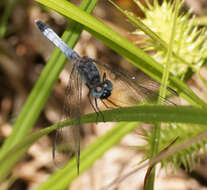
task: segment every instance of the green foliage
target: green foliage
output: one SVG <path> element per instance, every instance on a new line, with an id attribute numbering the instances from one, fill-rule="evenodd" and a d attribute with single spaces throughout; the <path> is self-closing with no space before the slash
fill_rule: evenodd
<path id="1" fill-rule="evenodd" d="M 37 82 L 24 105 L 17 119 L 13 128 L 12 134 L 7 138 L 0 151 L 0 159 L 2 159 L 9 150 L 22 139 L 26 136 L 33 126 L 38 117 L 41 112 L 54 85 L 57 79 L 67 60 L 65 56 L 61 54 L 61 52 L 57 49 L 55 49 L 46 66 L 42 72 Z M 69 46 L 73 48 L 79 37 L 83 28 L 83 27 L 74 22 L 71 22 L 70 26 L 63 35 L 63 40 L 67 41 Z M 2 165 L 1 171 L 2 173 L 2 180 L 8 175 L 11 169 L 15 164 L 18 160 L 22 154 L 15 158 L 14 157 L 12 162 L 8 165 Z M 81 4 L 81 8 L 88 12 L 92 11 L 96 4 L 97 0 L 89 1 L 91 0 L 86 0 Z"/>
<path id="2" fill-rule="evenodd" d="M 152 51 L 156 52 L 152 56 L 157 60 L 159 60 L 159 64 L 165 65 L 165 71 L 164 69 L 162 84 L 166 84 L 168 79 L 167 74 L 168 71 L 182 78 L 186 78 L 185 75 L 189 69 L 195 72 L 199 72 L 200 68 L 205 61 L 207 49 L 206 36 L 206 28 L 201 29 L 197 26 L 194 25 L 195 19 L 190 10 L 185 13 L 180 11 L 184 2 L 178 0 L 174 1 L 168 1 L 164 0 L 160 5 L 157 0 L 155 0 L 152 5 L 148 0 L 145 0 L 146 6 L 145 8 L 138 0 L 133 0 L 143 12 L 146 17 L 143 19 L 136 17 L 133 13 L 123 10 L 111 1 L 110 2 L 121 12 L 127 17 L 130 22 L 134 24 L 137 28 L 133 34 L 140 35 L 143 37 L 136 44 L 141 44 L 142 49 L 147 52 Z M 158 124 L 155 125 L 153 131 L 146 131 L 146 137 L 147 145 L 139 148 L 146 151 L 146 157 L 143 159 L 149 159 L 155 156 L 159 152 L 165 149 L 174 139 L 178 137 L 176 144 L 178 144 L 188 140 L 195 136 L 204 132 L 206 128 L 202 126 L 196 126 L 176 124 L 166 124 L 161 130 Z M 196 162 L 199 158 L 201 149 L 205 150 L 206 140 L 197 143 L 186 149 L 173 155 L 168 158 L 161 161 L 163 166 L 167 166 L 170 161 L 176 168 L 183 164 L 186 169 L 192 170 Z M 154 189 L 152 184 L 153 178 L 149 177 L 149 189 Z M 199 76 L 205 87 L 206 83 L 200 73 Z M 165 93 L 161 92 L 162 98 Z"/>
<path id="3" fill-rule="evenodd" d="M 207 48 L 206 37 L 206 28 L 201 29 L 194 25 L 194 17 L 190 11 L 188 11 L 185 13 L 181 13 L 176 16 L 175 9 L 175 2 L 177 2 L 177 10 L 180 11 L 183 4 L 183 2 L 178 0 L 173 2 L 164 0 L 161 6 L 156 0 L 152 5 L 146 0 L 147 8 L 143 7 L 138 1 L 135 1 L 140 8 L 141 8 L 145 15 L 143 22 L 147 27 L 152 28 L 152 30 L 164 44 L 169 44 L 172 48 L 173 52 L 176 56 L 172 54 L 167 62 L 168 64 L 170 61 L 169 69 L 174 75 L 178 75 L 180 78 L 184 78 L 184 76 L 188 69 L 192 69 L 194 72 L 198 72 L 204 61 L 207 56 L 206 52 Z M 181 143 L 185 140 L 192 138 L 194 136 L 204 132 L 205 128 L 197 126 L 190 126 L 174 124 L 168 124 L 160 130 L 160 134 L 159 141 L 160 139 L 159 151 L 165 148 L 171 141 L 177 137 L 179 137 L 177 143 Z M 200 149 L 204 148 L 206 140 L 202 140 L 204 141 L 197 144 L 198 145 L 193 145 L 187 150 L 178 153 L 172 156 L 168 159 L 162 161 L 163 165 L 167 165 L 166 163 L 170 161 L 174 164 L 175 167 L 179 166 L 182 164 L 187 168 L 192 169 L 194 165 L 196 159 L 198 159 Z M 166 58 L 168 51 L 165 49 L 161 48 L 153 38 L 146 37 L 145 31 L 141 31 L 137 29 L 133 34 L 145 35 L 144 39 L 141 43 L 147 44 L 144 48 L 146 50 L 155 50 L 153 57 L 160 60 L 160 64 L 166 64 Z M 173 32 L 173 28 L 175 28 L 173 40 L 172 42 L 170 41 L 171 37 L 171 32 L 169 32 L 169 27 Z M 149 149 L 153 146 L 149 141 Z M 172 25 L 175 17 L 176 19 L 174 25 Z M 178 59 L 178 56 L 182 57 L 183 60 Z M 190 133 L 193 127 L 194 133 Z M 147 138 L 150 139 L 154 136 L 150 134 L 151 138 Z M 148 154 L 148 158 L 150 157 Z"/>
<path id="4" fill-rule="evenodd" d="M 177 145 L 186 141 L 193 137 L 197 136 L 201 134 L 207 130 L 207 128 L 205 125 L 201 125 L 183 124 L 170 123 L 168 124 L 163 124 L 160 136 L 159 151 L 160 152 L 163 150 L 177 137 L 176 143 L 173 145 Z M 200 157 L 201 150 L 203 151 L 201 152 L 206 152 L 206 144 L 207 140 L 205 139 L 203 140 L 198 142 L 194 144 L 193 144 L 187 148 L 172 155 L 166 159 L 163 159 L 161 162 L 163 167 L 165 167 L 170 163 L 172 163 L 175 168 L 179 168 L 182 164 L 184 166 L 186 170 L 192 170 L 198 161 Z M 144 129 L 146 137 L 145 135 L 144 137 L 146 140 L 147 144 L 142 147 L 138 148 L 146 152 L 144 159 L 144 160 L 148 159 L 150 155 L 149 154 L 152 150 L 151 151 L 152 145 L 152 138 L 153 134 L 152 131 Z"/>
<path id="5" fill-rule="evenodd" d="M 174 75 L 183 76 L 190 67 L 194 72 L 198 72 L 204 61 L 207 56 L 206 28 L 201 29 L 197 26 L 194 25 L 195 21 L 195 16 L 190 12 L 192 11 L 188 11 L 180 14 L 176 17 L 176 30 L 174 39 L 173 44 L 173 52 L 178 56 L 182 57 L 183 59 L 182 61 L 173 55 L 171 58 L 172 64 L 170 70 Z M 135 1 L 145 14 L 145 18 L 141 21 L 148 27 L 167 44 L 169 44 L 170 36 L 170 30 L 172 30 L 173 17 L 175 12 L 174 7 L 175 2 L 169 1 L 164 0 L 161 5 L 155 0 L 152 5 L 146 0 L 147 4 L 147 8 L 143 7 L 139 2 L 140 1 Z M 157 50 L 153 57 L 160 60 L 160 64 L 165 64 L 164 58 L 166 57 L 167 51 L 161 48 L 154 39 L 149 38 L 145 39 L 139 43 L 147 44 L 144 48 L 146 50 Z M 180 11 L 184 2 L 179 0 L 178 3 L 178 10 Z M 146 36 L 143 32 L 138 29 L 133 33 Z"/>
<path id="6" fill-rule="evenodd" d="M 92 144 L 81 153 L 81 161 L 80 172 L 83 172 L 91 166 L 96 159 L 97 159 L 118 142 L 126 134 L 135 129 L 139 121 L 146 122 L 172 122 L 196 124 L 207 124 L 207 111 L 204 103 L 192 90 L 187 87 L 185 83 L 170 74 L 169 79 L 169 85 L 178 91 L 180 96 L 184 98 L 190 103 L 200 108 L 178 106 L 174 107 L 170 106 L 153 106 L 147 105 L 129 108 L 116 109 L 104 112 L 105 120 L 119 122 L 116 127 L 100 138 L 93 144 Z M 60 51 L 56 49 L 52 55 L 26 102 L 14 126 L 12 134 L 3 145 L 0 156 L 0 180 L 3 181 L 17 161 L 22 157 L 31 144 L 35 143 L 41 136 L 45 135 L 59 127 L 70 125 L 71 121 L 67 121 L 47 128 L 29 136 L 27 136 L 42 110 L 56 80 L 66 61 L 66 57 L 60 53 Z M 160 82 L 162 77 L 163 67 L 156 61 L 139 48 L 115 32 L 110 28 L 89 14 L 95 6 L 97 2 L 96 0 L 84 0 L 80 9 L 67 1 L 63 0 L 56 1 L 52 0 L 37 0 L 38 2 L 54 10 L 68 18 L 73 20 L 63 36 L 64 41 L 67 41 L 70 47 L 73 47 L 77 41 L 83 28 L 91 33 L 95 37 L 124 57 L 137 67 L 146 73 L 154 79 Z M 39 187 L 39 189 L 64 189 L 77 177 L 76 172 L 76 163 L 72 159 L 65 168 L 56 173 L 44 184 Z M 188 131 L 188 125 L 177 134 L 175 130 L 181 130 L 177 127 L 170 135 L 179 135 L 180 139 L 184 140 L 190 137 L 193 127 Z M 160 136 L 160 151 L 167 143 L 167 131 L 170 127 L 170 124 Z M 81 122 L 83 123 L 96 122 L 95 114 L 91 114 L 82 117 Z M 203 143 L 188 149 L 189 155 L 195 148 L 197 153 Z M 194 127 L 197 131 L 196 135 L 206 129 L 202 126 L 200 128 Z M 177 161 L 178 155 L 174 158 L 172 157 L 167 160 Z M 185 157 L 183 163 L 188 163 L 188 157 Z M 187 131 L 184 137 L 184 129 Z M 147 138 L 151 138 L 149 132 Z M 184 154 L 185 151 L 176 154 Z M 150 145 L 145 149 L 150 148 Z M 24 139 L 25 135 L 28 137 Z"/>
<path id="7" fill-rule="evenodd" d="M 186 14 L 180 14 L 176 18 L 176 22 L 173 26 L 175 12 L 175 3 L 164 1 L 161 5 L 155 0 L 152 5 L 146 0 L 147 8 L 144 7 L 140 2 L 135 0 L 135 1 L 145 14 L 145 17 L 142 21 L 130 13 L 122 10 L 113 3 L 123 14 L 125 14 L 132 23 L 139 27 L 133 34 L 143 35 L 143 41 L 137 43 L 142 43 L 145 51 L 154 50 L 156 53 L 152 56 L 160 60 L 160 64 L 166 64 L 167 48 L 166 44 L 172 44 L 173 53 L 168 62 L 172 63 L 170 66 L 170 71 L 176 75 L 182 76 L 182 79 L 189 68 L 196 72 L 199 70 L 206 57 L 206 29 L 200 29 L 196 26 L 194 26 L 194 18 L 189 10 Z M 159 152 L 169 145 L 177 136 L 178 138 L 177 142 L 178 144 L 191 138 L 205 131 L 207 129 L 202 126 L 197 126 L 174 124 L 166 124 L 160 132 L 159 141 L 160 141 L 159 148 Z M 201 149 L 205 149 L 206 139 L 193 145 L 187 149 L 173 155 L 167 159 L 161 161 L 164 167 L 170 161 L 176 168 L 182 164 L 188 169 L 192 169 L 197 159 L 199 159 L 199 154 Z M 145 159 L 150 158 L 154 147 L 154 141 L 152 141 L 155 132 L 148 132 L 146 134 L 146 139 L 148 143 L 145 147 L 139 147 L 146 150 L 146 155 Z M 168 29 L 173 27 L 176 26 L 175 33 L 173 40 L 171 43 L 170 42 L 171 34 Z M 182 6 L 182 1 L 178 1 L 178 10 L 180 10 Z"/>

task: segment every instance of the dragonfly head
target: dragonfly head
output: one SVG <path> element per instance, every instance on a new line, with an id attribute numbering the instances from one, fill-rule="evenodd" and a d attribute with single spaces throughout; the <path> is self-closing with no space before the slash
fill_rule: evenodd
<path id="1" fill-rule="evenodd" d="M 112 88 L 113 90 L 113 85 L 111 81 L 109 80 L 105 80 L 105 81 L 101 83 L 94 88 L 93 88 L 91 93 L 94 98 L 107 99 L 111 94 Z"/>

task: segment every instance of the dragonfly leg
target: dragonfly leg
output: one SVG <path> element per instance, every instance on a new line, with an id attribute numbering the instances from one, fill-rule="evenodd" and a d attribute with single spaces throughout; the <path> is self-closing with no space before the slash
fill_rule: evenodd
<path id="1" fill-rule="evenodd" d="M 122 107 L 116 104 L 112 101 L 110 99 L 106 99 L 106 101 L 110 102 L 111 104 L 118 108 L 120 108 Z"/>
<path id="2" fill-rule="evenodd" d="M 97 98 L 95 98 L 95 104 L 96 108 L 101 116 L 102 116 L 103 122 L 105 122 L 104 116 L 100 109 L 99 109 L 97 101 Z"/>
<path id="3" fill-rule="evenodd" d="M 106 73 L 104 72 L 102 80 L 103 80 L 103 83 L 106 79 Z"/>
<path id="4" fill-rule="evenodd" d="M 104 106 L 108 109 L 112 109 L 112 107 L 110 107 L 101 99 L 100 99 Z"/>
<path id="5" fill-rule="evenodd" d="M 88 98 L 89 102 L 96 114 L 96 122 L 97 124 L 99 114 L 95 107 L 94 106 L 91 100 L 90 93 L 89 91 L 88 96 Z"/>

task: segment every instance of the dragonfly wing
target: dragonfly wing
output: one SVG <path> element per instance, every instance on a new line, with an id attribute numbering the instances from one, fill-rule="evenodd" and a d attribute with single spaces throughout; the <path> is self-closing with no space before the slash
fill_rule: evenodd
<path id="1" fill-rule="evenodd" d="M 81 114 L 80 110 L 81 110 L 82 89 L 82 81 L 81 76 L 80 76 L 76 67 L 76 64 L 74 63 L 71 71 L 69 79 L 68 84 L 65 91 L 65 97 L 64 101 L 62 117 L 64 120 L 73 118 L 77 118 L 78 119 L 73 121 L 72 128 L 69 128 L 70 132 L 69 131 L 70 134 L 68 135 L 64 134 L 69 132 L 67 131 L 65 133 L 64 129 L 60 129 L 57 131 L 57 135 L 61 138 L 59 143 L 57 144 L 65 144 L 69 143 L 75 151 L 77 162 L 77 170 L 79 174 L 80 156 L 80 120 Z M 64 137 L 69 138 L 71 139 L 64 139 Z M 68 128 L 64 128 L 66 129 L 68 130 Z M 68 152 L 65 153 L 68 154 Z M 58 138 L 57 141 L 59 140 Z"/>
<path id="2" fill-rule="evenodd" d="M 80 147 L 80 116 L 82 85 L 82 80 L 77 70 L 76 66 L 75 61 L 77 61 L 79 57 L 79 55 L 68 46 L 51 28 L 41 21 L 37 19 L 36 23 L 39 29 L 46 38 L 47 38 L 66 55 L 69 59 L 74 61 L 73 67 L 71 72 L 70 75 L 69 81 L 66 90 L 66 94 L 64 102 L 63 111 L 63 119 L 74 118 L 78 118 L 78 122 L 74 123 L 73 128 L 72 126 L 73 139 L 74 145 L 77 152 L 77 168 L 79 173 Z M 56 135 L 56 139 L 57 141 L 57 137 L 63 136 L 64 137 L 66 135 L 62 135 L 64 129 L 61 129 L 57 131 Z M 56 142 L 55 141 L 53 148 L 53 159 L 55 156 L 55 146 Z"/>
<path id="3" fill-rule="evenodd" d="M 106 72 L 107 74 L 108 72 L 107 78 L 108 78 L 115 82 L 113 82 L 114 87 L 113 91 L 115 92 L 117 98 L 117 94 L 125 94 L 123 93 L 116 93 L 116 88 L 122 88 L 123 86 L 122 92 L 127 92 L 128 96 L 127 101 L 132 102 L 132 104 L 138 103 L 139 102 L 146 101 L 152 103 L 156 103 L 159 96 L 159 90 L 160 84 L 157 82 L 153 80 L 146 75 L 142 74 L 142 76 L 140 77 L 136 77 L 130 74 L 125 71 L 124 72 L 117 68 L 110 67 L 109 65 L 103 64 L 96 61 L 95 62 L 100 69 L 101 70 L 106 70 Z M 170 101 L 165 98 L 164 97 L 162 101 L 166 104 L 174 104 L 174 103 Z M 168 90 L 171 94 L 175 93 L 174 90 L 173 90 L 169 88 Z M 127 97 L 122 97 L 121 100 L 126 98 Z M 113 93 L 112 91 L 112 95 L 113 97 Z M 109 76 L 112 75 L 112 77 Z M 127 104 L 130 105 L 130 104 L 131 103 Z M 101 71 L 104 72 L 105 72 L 105 71 Z M 125 101 L 127 100 L 122 100 Z"/>

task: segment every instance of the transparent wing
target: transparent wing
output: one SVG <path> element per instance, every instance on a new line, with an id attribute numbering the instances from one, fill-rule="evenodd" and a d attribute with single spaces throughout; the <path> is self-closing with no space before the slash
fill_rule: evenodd
<path id="1" fill-rule="evenodd" d="M 77 160 L 77 170 L 79 173 L 80 157 L 80 118 L 81 114 L 80 110 L 81 110 L 82 89 L 82 80 L 80 76 L 76 67 L 76 64 L 74 63 L 71 71 L 67 87 L 65 93 L 64 105 L 63 106 L 62 120 L 66 120 L 70 118 L 78 118 L 78 120 L 73 122 L 72 127 L 67 127 L 60 129 L 58 129 L 57 133 L 56 137 L 57 136 L 55 144 L 59 146 L 61 146 L 65 145 L 67 147 L 60 150 L 65 153 L 63 154 L 70 155 L 71 155 L 71 149 L 75 151 L 76 156 Z M 54 145 L 53 151 L 53 155 L 55 158 L 55 147 Z M 70 148 L 69 150 L 67 149 Z"/>
<path id="2" fill-rule="evenodd" d="M 113 82 L 113 89 L 111 97 L 109 97 L 110 100 L 121 106 L 127 106 L 131 105 L 136 104 L 139 102 L 141 102 L 156 103 L 158 99 L 159 95 L 159 90 L 160 84 L 149 77 L 142 73 L 141 72 L 141 76 L 133 76 L 125 71 L 121 71 L 121 69 L 117 68 L 113 68 L 108 65 L 94 61 L 99 69 L 103 76 L 103 72 L 106 72 L 106 78 L 107 78 Z M 174 103 L 169 100 L 165 98 L 164 97 L 162 101 L 166 104 L 170 104 L 173 105 Z M 176 95 L 176 93 L 173 89 L 169 88 L 168 89 L 168 90 L 171 94 Z"/>
<path id="3" fill-rule="evenodd" d="M 71 148 L 74 148 L 76 152 L 77 158 L 77 168 L 79 173 L 80 151 L 80 116 L 82 92 L 82 80 L 80 76 L 76 67 L 77 66 L 75 62 L 79 56 L 79 55 L 68 46 L 51 28 L 41 21 L 37 19 L 36 24 L 41 32 L 46 37 L 57 47 L 66 55 L 69 59 L 74 61 L 68 84 L 66 90 L 64 103 L 63 108 L 63 114 L 62 118 L 65 120 L 71 118 L 78 118 L 78 122 L 74 123 L 72 129 L 72 135 L 65 135 L 69 133 L 64 131 L 69 129 L 67 128 L 63 129 L 59 129 L 56 134 L 56 138 L 55 139 L 61 143 L 57 143 L 62 145 L 61 141 L 63 138 L 64 145 L 65 141 L 65 137 L 66 138 L 70 141 L 72 145 Z M 55 148 L 56 142 L 54 142 L 53 151 L 53 158 L 55 158 Z"/>

